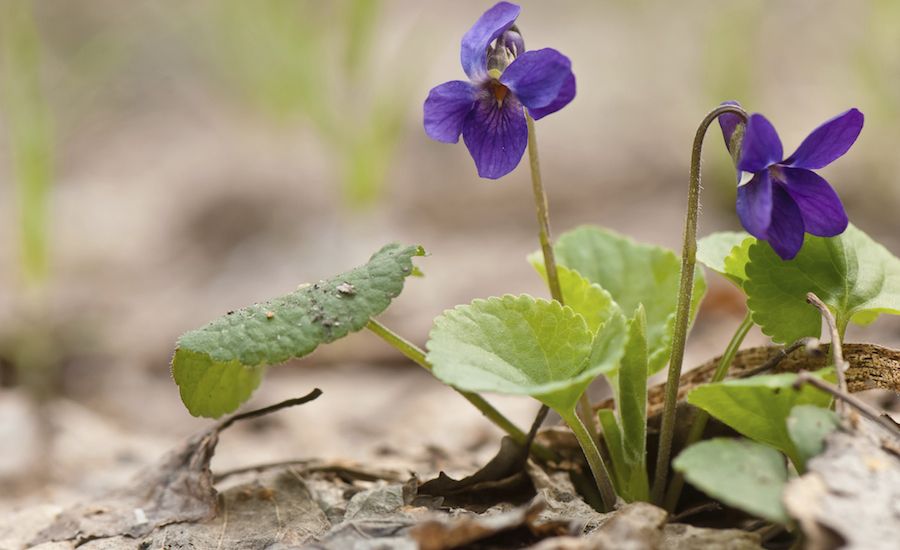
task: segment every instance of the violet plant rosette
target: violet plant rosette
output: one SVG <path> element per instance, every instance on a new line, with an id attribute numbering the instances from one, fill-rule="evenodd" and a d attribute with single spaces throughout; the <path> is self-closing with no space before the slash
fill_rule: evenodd
<path id="1" fill-rule="evenodd" d="M 529 142 L 525 108 L 534 121 L 564 108 L 576 95 L 576 83 L 569 59 L 558 51 L 548 48 L 526 52 L 524 42 L 515 24 L 521 7 L 507 2 L 499 2 L 484 13 L 461 39 L 461 64 L 470 81 L 449 81 L 433 88 L 424 103 L 424 128 L 430 138 L 447 143 L 457 143 L 461 134 L 482 178 L 497 179 L 511 172 L 520 161 Z"/>
<path id="2" fill-rule="evenodd" d="M 767 241 L 778 255 L 785 260 L 793 259 L 802 247 L 805 233 L 823 237 L 831 237 L 841 234 L 848 226 L 848 218 L 840 199 L 829 183 L 813 171 L 825 167 L 846 153 L 854 143 L 862 130 L 864 117 L 860 111 L 853 108 L 826 121 L 809 134 L 794 153 L 785 159 L 781 141 L 773 125 L 762 114 L 752 113 L 745 126 L 734 114 L 722 115 L 719 120 L 726 144 L 735 161 L 738 173 L 737 212 L 743 227 L 757 239 Z"/>

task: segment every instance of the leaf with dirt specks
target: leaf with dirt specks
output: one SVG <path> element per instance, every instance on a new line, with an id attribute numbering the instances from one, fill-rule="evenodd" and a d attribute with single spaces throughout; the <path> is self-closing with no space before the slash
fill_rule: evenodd
<path id="1" fill-rule="evenodd" d="M 415 273 L 412 258 L 426 253 L 421 247 L 390 244 L 381 249 L 365 265 L 316 284 L 304 285 L 293 293 L 239 310 L 214 320 L 203 328 L 185 333 L 178 341 L 172 364 L 172 374 L 179 387 L 182 400 L 193 416 L 217 417 L 234 410 L 249 398 L 260 382 L 265 367 L 308 355 L 321 344 L 334 341 L 365 327 L 370 318 L 384 311 L 403 288 L 405 278 Z"/>

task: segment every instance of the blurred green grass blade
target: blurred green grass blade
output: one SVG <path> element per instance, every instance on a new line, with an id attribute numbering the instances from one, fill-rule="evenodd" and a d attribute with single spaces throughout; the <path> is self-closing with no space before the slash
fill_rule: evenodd
<path id="1" fill-rule="evenodd" d="M 48 269 L 48 246 L 49 196 L 53 174 L 53 130 L 52 117 L 42 92 L 40 78 L 40 38 L 34 22 L 31 3 L 27 0 L 7 0 L 5 13 L 0 18 L 0 47 L 2 51 L 2 100 L 3 116 L 9 136 L 17 197 L 17 208 L 20 224 L 20 249 L 23 275 L 27 283 L 37 285 L 46 278 Z"/>
<path id="2" fill-rule="evenodd" d="M 367 51 L 371 47 L 376 22 L 382 3 L 378 0 L 348 0 L 346 10 L 346 48 L 344 58 L 345 69 L 352 78 L 360 78 L 360 70 L 364 67 Z"/>

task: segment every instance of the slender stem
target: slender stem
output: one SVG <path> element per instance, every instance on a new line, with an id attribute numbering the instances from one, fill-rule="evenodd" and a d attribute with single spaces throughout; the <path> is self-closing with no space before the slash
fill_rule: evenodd
<path id="1" fill-rule="evenodd" d="M 533 194 L 539 230 L 539 240 L 543 256 L 548 285 L 552 298 L 564 305 L 564 299 L 559 280 L 554 251 L 552 246 L 549 219 L 549 210 L 547 197 L 542 181 L 535 125 L 531 116 L 526 111 L 526 119 L 528 134 L 528 150 Z M 588 396 L 585 391 L 579 400 L 582 417 L 595 441 L 599 439 L 599 431 Z M 539 411 L 546 415 L 545 406 Z"/>
<path id="2" fill-rule="evenodd" d="M 815 293 L 809 292 L 807 295 L 807 302 L 813 305 L 819 310 L 821 315 L 825 320 L 830 330 L 831 350 L 834 367 L 836 372 L 839 389 L 846 394 L 849 394 L 846 380 L 845 371 L 849 364 L 843 359 L 842 344 L 842 335 L 838 328 L 837 324 L 833 315 L 827 306 Z M 835 403 L 837 412 L 844 412 L 844 402 L 839 400 Z"/>
<path id="3" fill-rule="evenodd" d="M 566 413 L 560 413 L 563 419 L 572 429 L 587 460 L 607 511 L 613 510 L 619 502 L 608 469 L 601 456 L 596 441 L 588 431 L 575 411 L 572 410 Z"/>
<path id="4" fill-rule="evenodd" d="M 777 354 L 761 365 L 752 369 L 743 372 L 738 376 L 741 378 L 749 378 L 776 368 L 780 362 L 801 347 L 806 348 L 807 355 L 821 354 L 820 343 L 817 338 L 807 337 L 803 337 L 789 345 L 780 349 Z"/>
<path id="5" fill-rule="evenodd" d="M 549 222 L 549 210 L 547 198 L 542 179 L 534 120 L 526 111 L 526 118 L 528 133 L 528 148 L 533 194 L 539 230 L 539 240 L 543 256 L 548 285 L 552 298 L 564 305 L 564 299 L 559 281 L 554 252 L 551 241 L 551 234 Z M 582 418 L 595 441 L 599 439 L 599 429 L 586 391 L 580 398 L 579 402 Z"/>
<path id="6" fill-rule="evenodd" d="M 748 312 L 732 337 L 722 356 L 710 381 L 712 383 L 719 382 L 724 379 L 742 343 L 753 324 L 751 313 Z M 675 511 L 684 483 L 684 478 L 680 473 L 676 473 L 669 484 L 665 500 L 665 507 L 670 513 Z M 706 411 L 698 409 L 695 419 L 685 443 L 685 449 L 701 439 L 709 419 L 709 415 Z"/>
<path id="7" fill-rule="evenodd" d="M 499 411 L 478 394 L 464 391 L 453 388 L 480 411 L 487 418 L 511 437 L 519 444 L 525 447 L 529 442 L 529 436 L 515 425 Z M 420 348 L 389 329 L 375 319 L 370 319 L 366 326 L 369 330 L 373 332 L 408 358 L 430 372 L 432 371 L 432 366 L 427 361 L 425 352 Z M 538 444 L 532 444 L 531 451 L 540 459 L 546 461 L 553 461 L 558 458 L 552 451 Z"/>
<path id="8" fill-rule="evenodd" d="M 316 388 L 303 397 L 289 399 L 266 407 L 237 414 L 227 418 L 219 424 L 216 431 L 222 431 L 226 429 L 236 422 L 248 419 L 255 418 L 270 414 L 278 411 L 282 409 L 307 403 L 316 399 L 324 393 L 320 389 Z"/>
<path id="9" fill-rule="evenodd" d="M 692 151 L 687 212 L 685 223 L 680 286 L 677 304 L 672 351 L 666 386 L 665 402 L 660 432 L 659 446 L 652 495 L 652 502 L 661 503 L 668 478 L 669 464 L 675 421 L 677 394 L 680 380 L 689 321 L 696 260 L 696 237 L 699 214 L 700 166 L 703 140 L 710 125 L 722 114 L 731 113 L 738 115 L 746 122 L 747 114 L 742 108 L 732 105 L 721 105 L 709 113 L 700 124 L 694 139 Z"/>
<path id="10" fill-rule="evenodd" d="M 526 113 L 526 119 L 528 131 L 528 147 L 533 191 L 539 229 L 539 240 L 543 255 L 548 284 L 552 298 L 564 304 L 563 297 L 558 277 L 554 253 L 550 240 L 550 232 L 548 203 L 542 181 L 535 127 L 534 122 L 530 115 Z"/>

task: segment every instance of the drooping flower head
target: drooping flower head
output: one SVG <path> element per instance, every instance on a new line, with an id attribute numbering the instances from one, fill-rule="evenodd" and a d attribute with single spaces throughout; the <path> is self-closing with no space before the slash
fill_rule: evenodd
<path id="1" fill-rule="evenodd" d="M 461 40 L 461 64 L 470 81 L 451 81 L 432 88 L 424 104 L 424 126 L 428 136 L 440 142 L 457 143 L 461 134 L 482 178 L 497 179 L 512 171 L 518 164 L 527 146 L 528 134 L 524 109 L 536 120 L 561 109 L 575 97 L 576 85 L 569 58 L 550 48 L 526 52 L 523 39 L 514 23 L 520 12 L 519 6 L 506 2 L 499 2 L 483 14 Z"/>
<path id="2" fill-rule="evenodd" d="M 825 122 L 808 135 L 794 153 L 785 159 L 780 138 L 771 123 L 761 114 L 752 114 L 745 125 L 737 115 L 725 114 L 719 117 L 726 145 L 734 158 L 738 174 L 737 213 L 745 229 L 756 238 L 767 241 L 781 258 L 787 260 L 794 258 L 802 246 L 805 232 L 822 237 L 831 237 L 842 233 L 848 225 L 848 219 L 839 197 L 827 181 L 813 171 L 824 167 L 846 153 L 856 140 L 863 126 L 864 117 L 861 112 L 853 108 Z"/>

